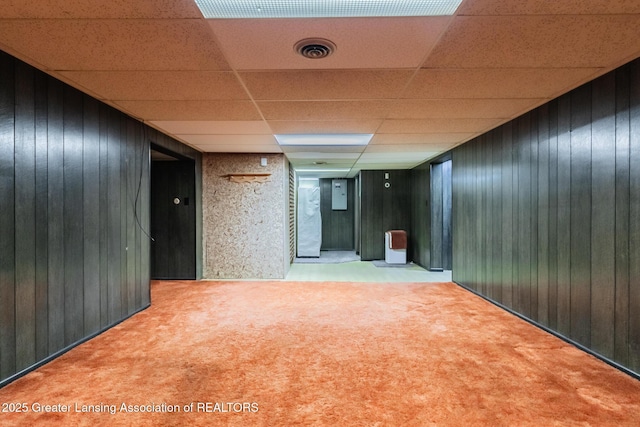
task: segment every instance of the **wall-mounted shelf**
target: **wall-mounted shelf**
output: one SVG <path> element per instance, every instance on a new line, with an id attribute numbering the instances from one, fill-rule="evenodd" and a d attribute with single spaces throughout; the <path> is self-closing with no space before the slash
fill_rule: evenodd
<path id="1" fill-rule="evenodd" d="M 268 182 L 269 178 L 268 177 L 272 174 L 266 173 L 261 174 L 247 173 L 243 173 L 241 174 L 232 174 L 222 175 L 222 177 L 227 178 L 229 181 L 239 183 L 245 183 L 256 182 L 261 183 Z"/>

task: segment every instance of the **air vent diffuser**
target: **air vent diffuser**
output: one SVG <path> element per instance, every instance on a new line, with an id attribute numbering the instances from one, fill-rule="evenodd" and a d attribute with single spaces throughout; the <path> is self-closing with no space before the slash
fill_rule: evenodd
<path id="1" fill-rule="evenodd" d="M 305 58 L 312 59 L 320 59 L 325 58 L 332 54 L 336 49 L 335 44 L 328 40 L 316 38 L 302 39 L 294 45 L 295 51 Z"/>

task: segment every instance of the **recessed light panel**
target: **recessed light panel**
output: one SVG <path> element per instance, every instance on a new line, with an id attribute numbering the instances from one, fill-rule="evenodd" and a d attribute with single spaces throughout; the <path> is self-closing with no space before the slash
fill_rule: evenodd
<path id="1" fill-rule="evenodd" d="M 315 146 L 334 146 L 367 145 L 373 136 L 373 134 L 280 134 L 278 135 L 274 135 L 277 141 L 280 145 Z"/>
<path id="2" fill-rule="evenodd" d="M 463 0 L 262 0 L 239 1 L 235 0 L 195 0 L 205 18 L 218 19 L 251 18 L 309 18 L 332 17 L 371 17 L 402 16 L 440 16 L 453 15 L 460 4 Z"/>

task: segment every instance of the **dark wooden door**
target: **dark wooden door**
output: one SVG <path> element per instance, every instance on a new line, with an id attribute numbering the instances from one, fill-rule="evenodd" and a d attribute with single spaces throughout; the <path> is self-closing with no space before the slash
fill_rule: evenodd
<path id="1" fill-rule="evenodd" d="M 175 161 L 153 161 L 151 169 L 151 235 L 153 239 L 151 247 L 151 278 L 156 279 L 196 279 L 196 260 L 195 223 L 196 217 L 195 194 L 195 166 L 193 161 L 183 160 Z"/>

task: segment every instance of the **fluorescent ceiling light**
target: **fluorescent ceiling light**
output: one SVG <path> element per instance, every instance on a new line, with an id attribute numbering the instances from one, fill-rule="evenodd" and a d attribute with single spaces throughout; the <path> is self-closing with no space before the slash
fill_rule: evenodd
<path id="1" fill-rule="evenodd" d="M 306 145 L 336 146 L 367 145 L 373 136 L 373 134 L 281 134 L 279 135 L 274 135 L 277 141 L 281 145 L 298 145 L 308 146 Z"/>
<path id="2" fill-rule="evenodd" d="M 195 0 L 204 17 L 213 19 L 220 18 L 224 19 L 245 18 L 309 18 L 332 17 L 375 17 L 398 16 L 440 16 L 453 15 L 463 0 L 250 0 L 246 1 L 230 0 Z"/>

